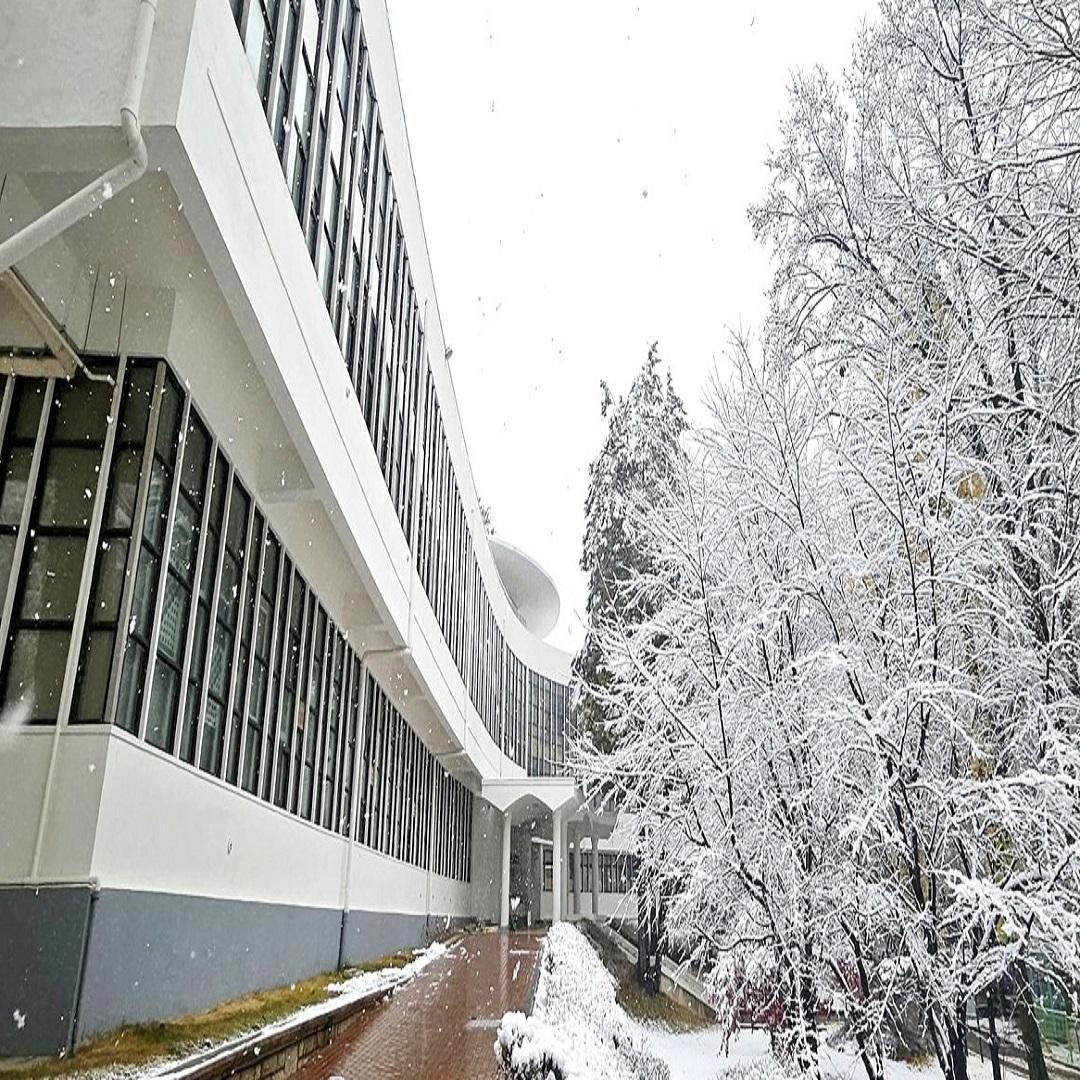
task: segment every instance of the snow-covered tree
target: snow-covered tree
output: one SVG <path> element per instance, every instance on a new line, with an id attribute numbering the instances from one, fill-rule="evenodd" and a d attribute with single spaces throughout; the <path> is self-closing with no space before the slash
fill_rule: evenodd
<path id="1" fill-rule="evenodd" d="M 598 784 L 617 789 L 637 826 L 638 855 L 674 892 L 669 925 L 698 953 L 730 1018 L 748 1008 L 770 1015 L 802 1068 L 816 1070 L 816 1012 L 823 1001 L 847 1014 L 870 1080 L 880 1078 L 883 1052 L 914 1009 L 947 1080 L 966 1080 L 968 1006 L 1005 976 L 1011 980 L 1033 1080 L 1045 1077 L 1028 973 L 1074 982 L 1080 975 L 1080 628 L 1077 624 L 1080 491 L 1080 266 L 1080 16 L 1044 0 L 884 0 L 878 18 L 862 31 L 842 87 L 818 71 L 796 77 L 766 193 L 751 219 L 776 259 L 770 313 L 758 359 L 739 345 L 690 459 L 656 453 L 663 489 L 639 495 L 626 517 L 644 555 L 628 567 L 620 589 L 646 617 L 630 623 L 601 611 L 595 640 L 607 678 L 588 687 L 615 735 L 608 753 L 580 745 L 581 768 Z"/>
<path id="2" fill-rule="evenodd" d="M 602 686 L 608 677 L 597 637 L 597 627 L 612 620 L 633 624 L 649 614 L 623 587 L 631 575 L 646 568 L 648 557 L 633 530 L 629 510 L 637 503 L 651 501 L 669 480 L 667 463 L 680 453 L 678 444 L 687 426 L 683 404 L 673 387 L 670 372 L 663 369 L 655 342 L 627 394 L 615 400 L 606 384 L 602 384 L 602 415 L 608 420 L 608 429 L 601 450 L 590 466 L 590 479 L 585 508 L 586 523 L 580 564 L 588 576 L 586 640 L 574 663 L 575 681 L 584 686 Z M 608 745 L 608 720 L 597 698 L 587 694 L 577 696 L 574 718 L 579 730 L 600 745 Z"/>

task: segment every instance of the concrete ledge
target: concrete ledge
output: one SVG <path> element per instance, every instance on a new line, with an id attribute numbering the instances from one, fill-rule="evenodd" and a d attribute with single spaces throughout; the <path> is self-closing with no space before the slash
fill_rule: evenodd
<path id="1" fill-rule="evenodd" d="M 180 1080 L 218 1080 L 229 1077 L 239 1080 L 258 1080 L 262 1078 L 285 1080 L 318 1051 L 346 1033 L 371 1006 L 385 1000 L 401 985 L 410 980 L 407 975 L 386 985 L 341 1002 L 330 1002 L 314 1014 L 303 1015 L 292 1021 L 285 1020 L 280 1024 L 169 1066 L 152 1075 Z"/>

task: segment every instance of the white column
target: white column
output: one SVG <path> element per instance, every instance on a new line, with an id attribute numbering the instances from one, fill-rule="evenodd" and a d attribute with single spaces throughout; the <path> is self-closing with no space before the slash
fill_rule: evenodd
<path id="1" fill-rule="evenodd" d="M 562 809 L 554 810 L 552 816 L 553 827 L 552 908 L 552 924 L 561 921 L 563 913 L 563 889 L 562 866 L 565 830 L 564 830 Z"/>
<path id="2" fill-rule="evenodd" d="M 577 833 L 575 830 L 570 841 L 570 876 L 573 899 L 573 915 L 580 916 L 580 863 L 579 854 L 580 846 Z"/>
<path id="3" fill-rule="evenodd" d="M 500 908 L 500 928 L 509 928 L 510 906 L 510 875 L 512 827 L 511 814 L 508 809 L 503 815 L 501 877 Z"/>
<path id="4" fill-rule="evenodd" d="M 599 865 L 597 835 L 594 824 L 591 830 L 591 881 L 592 903 L 592 912 L 594 919 L 599 918 Z"/>

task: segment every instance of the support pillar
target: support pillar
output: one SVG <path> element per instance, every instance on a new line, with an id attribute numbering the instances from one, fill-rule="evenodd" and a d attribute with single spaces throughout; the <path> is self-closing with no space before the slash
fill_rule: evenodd
<path id="1" fill-rule="evenodd" d="M 562 921 L 564 901 L 563 894 L 564 889 L 562 871 L 563 853 L 565 834 L 563 822 L 563 812 L 561 808 L 552 812 L 553 836 L 552 879 L 552 924 Z"/>
<path id="2" fill-rule="evenodd" d="M 592 913 L 594 920 L 599 918 L 599 866 L 597 832 L 594 824 L 591 828 L 591 881 L 592 903 Z"/>
<path id="3" fill-rule="evenodd" d="M 580 846 L 577 832 L 575 830 L 570 841 L 570 876 L 573 900 L 573 912 L 574 916 L 580 916 L 580 860 L 579 856 Z"/>
<path id="4" fill-rule="evenodd" d="M 500 928 L 509 929 L 510 907 L 510 876 L 512 825 L 511 814 L 508 809 L 503 815 L 500 906 Z"/>

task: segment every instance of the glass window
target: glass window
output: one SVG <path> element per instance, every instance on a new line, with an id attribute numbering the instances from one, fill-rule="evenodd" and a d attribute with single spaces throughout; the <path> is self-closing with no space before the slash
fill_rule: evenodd
<path id="1" fill-rule="evenodd" d="M 225 725 L 233 668 L 233 658 L 240 602 L 244 542 L 247 532 L 250 501 L 239 480 L 233 477 L 224 545 L 221 557 L 212 642 L 209 655 L 209 669 L 206 681 L 206 703 L 203 721 L 200 768 L 215 775 L 221 774 L 225 737 Z"/>
<path id="2" fill-rule="evenodd" d="M 244 731 L 244 718 L 248 695 L 254 627 L 257 608 L 264 520 L 260 512 L 256 509 L 242 566 L 247 569 L 242 578 L 241 608 L 243 616 L 236 648 L 234 685 L 231 689 L 232 710 L 228 746 L 227 781 L 233 784 L 237 783 Z M 259 737 L 261 742 L 261 719 Z"/>
<path id="3" fill-rule="evenodd" d="M 303 790 L 299 813 L 306 820 L 312 820 L 312 813 L 316 796 L 315 787 L 318 742 L 322 720 L 320 709 L 325 658 L 327 619 L 324 609 L 320 606 L 318 610 L 314 646 L 311 650 L 311 663 L 305 712 L 307 717 L 303 769 Z"/>
<path id="4" fill-rule="evenodd" d="M 286 807 L 289 803 L 291 760 L 295 726 L 295 718 L 302 646 L 303 621 L 306 590 L 304 581 L 294 569 L 293 574 L 286 657 L 284 671 L 277 748 L 278 759 L 274 801 L 279 807 Z"/>
<path id="5" fill-rule="evenodd" d="M 273 776 L 277 755 L 278 727 L 286 723 L 282 713 L 282 692 L 287 651 L 288 619 L 290 608 L 290 590 L 293 574 L 291 560 L 281 551 L 279 558 L 281 563 L 276 590 L 275 609 L 276 613 L 271 656 L 263 771 L 262 798 L 269 801 L 274 797 Z"/>
<path id="6" fill-rule="evenodd" d="M 322 756 L 323 790 L 321 801 L 321 821 L 324 828 L 334 829 L 336 825 L 336 806 L 335 795 L 337 790 L 339 762 L 339 734 L 346 645 L 340 634 L 334 633 L 328 652 L 328 663 L 332 664 L 327 697 L 324 747 Z"/>
<path id="7" fill-rule="evenodd" d="M 183 673 L 184 655 L 188 640 L 202 517 L 208 478 L 211 442 L 208 430 L 192 409 L 184 437 L 183 456 L 165 581 L 156 659 L 150 697 L 146 737 L 152 744 L 170 752 L 173 746 Z"/>
<path id="8" fill-rule="evenodd" d="M 129 362 L 123 381 L 120 416 L 109 473 L 105 509 L 97 547 L 96 562 L 76 679 L 75 703 L 71 719 L 72 723 L 100 723 L 105 721 L 108 704 L 108 694 L 121 600 L 125 586 L 137 495 L 156 369 L 156 364 Z"/>
<path id="9" fill-rule="evenodd" d="M 0 516 L 5 537 L 5 561 L 9 570 L 16 548 L 16 534 L 23 507 L 14 497 L 33 488 L 32 504 L 5 652 L 3 700 L 6 707 L 21 707 L 30 723 L 57 722 L 98 482 L 113 391 L 109 383 L 89 380 L 80 375 L 68 382 L 44 383 L 40 380 L 16 379 L 11 430 L 4 449 L 12 453 L 4 471 L 4 496 Z M 38 474 L 33 478 L 25 452 L 36 442 L 43 408 L 48 409 Z"/>
<path id="10" fill-rule="evenodd" d="M 250 0 L 250 6 L 245 45 L 245 51 L 255 79 L 260 98 L 265 109 L 269 95 L 271 67 L 274 48 L 274 33 L 277 17 L 277 0 Z"/>
<path id="11" fill-rule="evenodd" d="M 182 395 L 170 372 L 165 372 L 160 395 L 158 423 L 153 447 L 135 579 L 132 607 L 127 629 L 116 719 L 116 725 L 134 733 L 138 728 L 157 597 L 162 574 L 165 541 L 178 446 Z M 160 746 L 162 736 L 159 730 L 154 734 Z"/>
<path id="12" fill-rule="evenodd" d="M 251 676 L 248 696 L 246 730 L 244 745 L 243 788 L 253 794 L 258 791 L 264 746 L 262 734 L 270 682 L 270 663 L 275 611 L 275 600 L 278 589 L 278 568 L 280 549 L 277 539 L 267 529 L 263 545 L 263 562 L 256 614 L 256 626 L 251 659 Z"/>
<path id="13" fill-rule="evenodd" d="M 191 654 L 180 741 L 180 756 L 186 763 L 195 764 L 198 733 L 198 720 L 202 706 L 203 689 L 211 625 L 212 604 L 219 561 L 221 536 L 223 528 L 229 480 L 229 466 L 223 455 L 219 452 L 214 458 L 213 479 L 211 484 L 202 562 L 195 601 L 195 616 L 191 639 Z"/>

